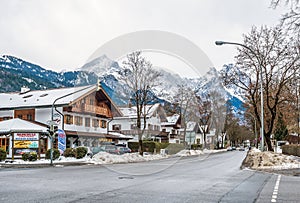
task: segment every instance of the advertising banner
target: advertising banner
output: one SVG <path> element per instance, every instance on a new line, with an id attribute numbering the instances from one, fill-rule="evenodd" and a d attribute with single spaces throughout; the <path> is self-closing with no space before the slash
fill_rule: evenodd
<path id="1" fill-rule="evenodd" d="M 38 148 L 38 141 L 30 141 L 26 140 L 24 141 L 14 141 L 14 148 L 23 148 L 21 149 L 28 148 Z"/>
<path id="2" fill-rule="evenodd" d="M 66 148 L 66 135 L 64 131 L 60 129 L 57 131 L 58 137 L 58 148 L 60 152 L 60 154 L 63 154 Z"/>
<path id="3" fill-rule="evenodd" d="M 38 140 L 38 135 L 40 134 L 36 133 L 14 133 L 14 140 Z"/>

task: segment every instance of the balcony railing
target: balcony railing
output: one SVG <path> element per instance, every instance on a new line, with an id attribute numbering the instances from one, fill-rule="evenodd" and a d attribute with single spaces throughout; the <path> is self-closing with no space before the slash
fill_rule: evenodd
<path id="1" fill-rule="evenodd" d="M 73 112 L 88 113 L 92 113 L 108 117 L 111 117 L 111 113 L 110 113 L 109 109 L 103 107 L 90 105 L 84 104 L 83 104 L 79 107 L 73 106 L 72 109 Z"/>

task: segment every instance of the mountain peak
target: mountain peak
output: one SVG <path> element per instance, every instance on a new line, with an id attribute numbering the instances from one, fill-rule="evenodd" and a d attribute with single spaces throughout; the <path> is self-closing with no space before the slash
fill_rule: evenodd
<path id="1" fill-rule="evenodd" d="M 93 72 L 99 76 L 104 75 L 102 74 L 107 73 L 111 71 L 111 69 L 120 69 L 120 68 L 117 62 L 112 60 L 105 55 L 101 55 L 103 56 L 98 57 L 87 63 L 78 70 L 80 70 L 89 72 Z"/>

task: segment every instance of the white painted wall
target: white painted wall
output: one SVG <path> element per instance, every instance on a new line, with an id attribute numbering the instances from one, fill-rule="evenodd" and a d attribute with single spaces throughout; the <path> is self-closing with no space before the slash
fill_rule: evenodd
<path id="1" fill-rule="evenodd" d="M 0 117 L 14 117 L 14 111 L 12 110 L 9 110 L 5 111 L 0 111 Z"/>

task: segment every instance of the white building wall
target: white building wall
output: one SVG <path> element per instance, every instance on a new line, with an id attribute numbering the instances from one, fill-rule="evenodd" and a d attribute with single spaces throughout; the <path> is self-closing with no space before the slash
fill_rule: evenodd
<path id="1" fill-rule="evenodd" d="M 12 110 L 9 110 L 5 111 L 0 111 L 0 117 L 14 117 L 14 111 Z"/>

